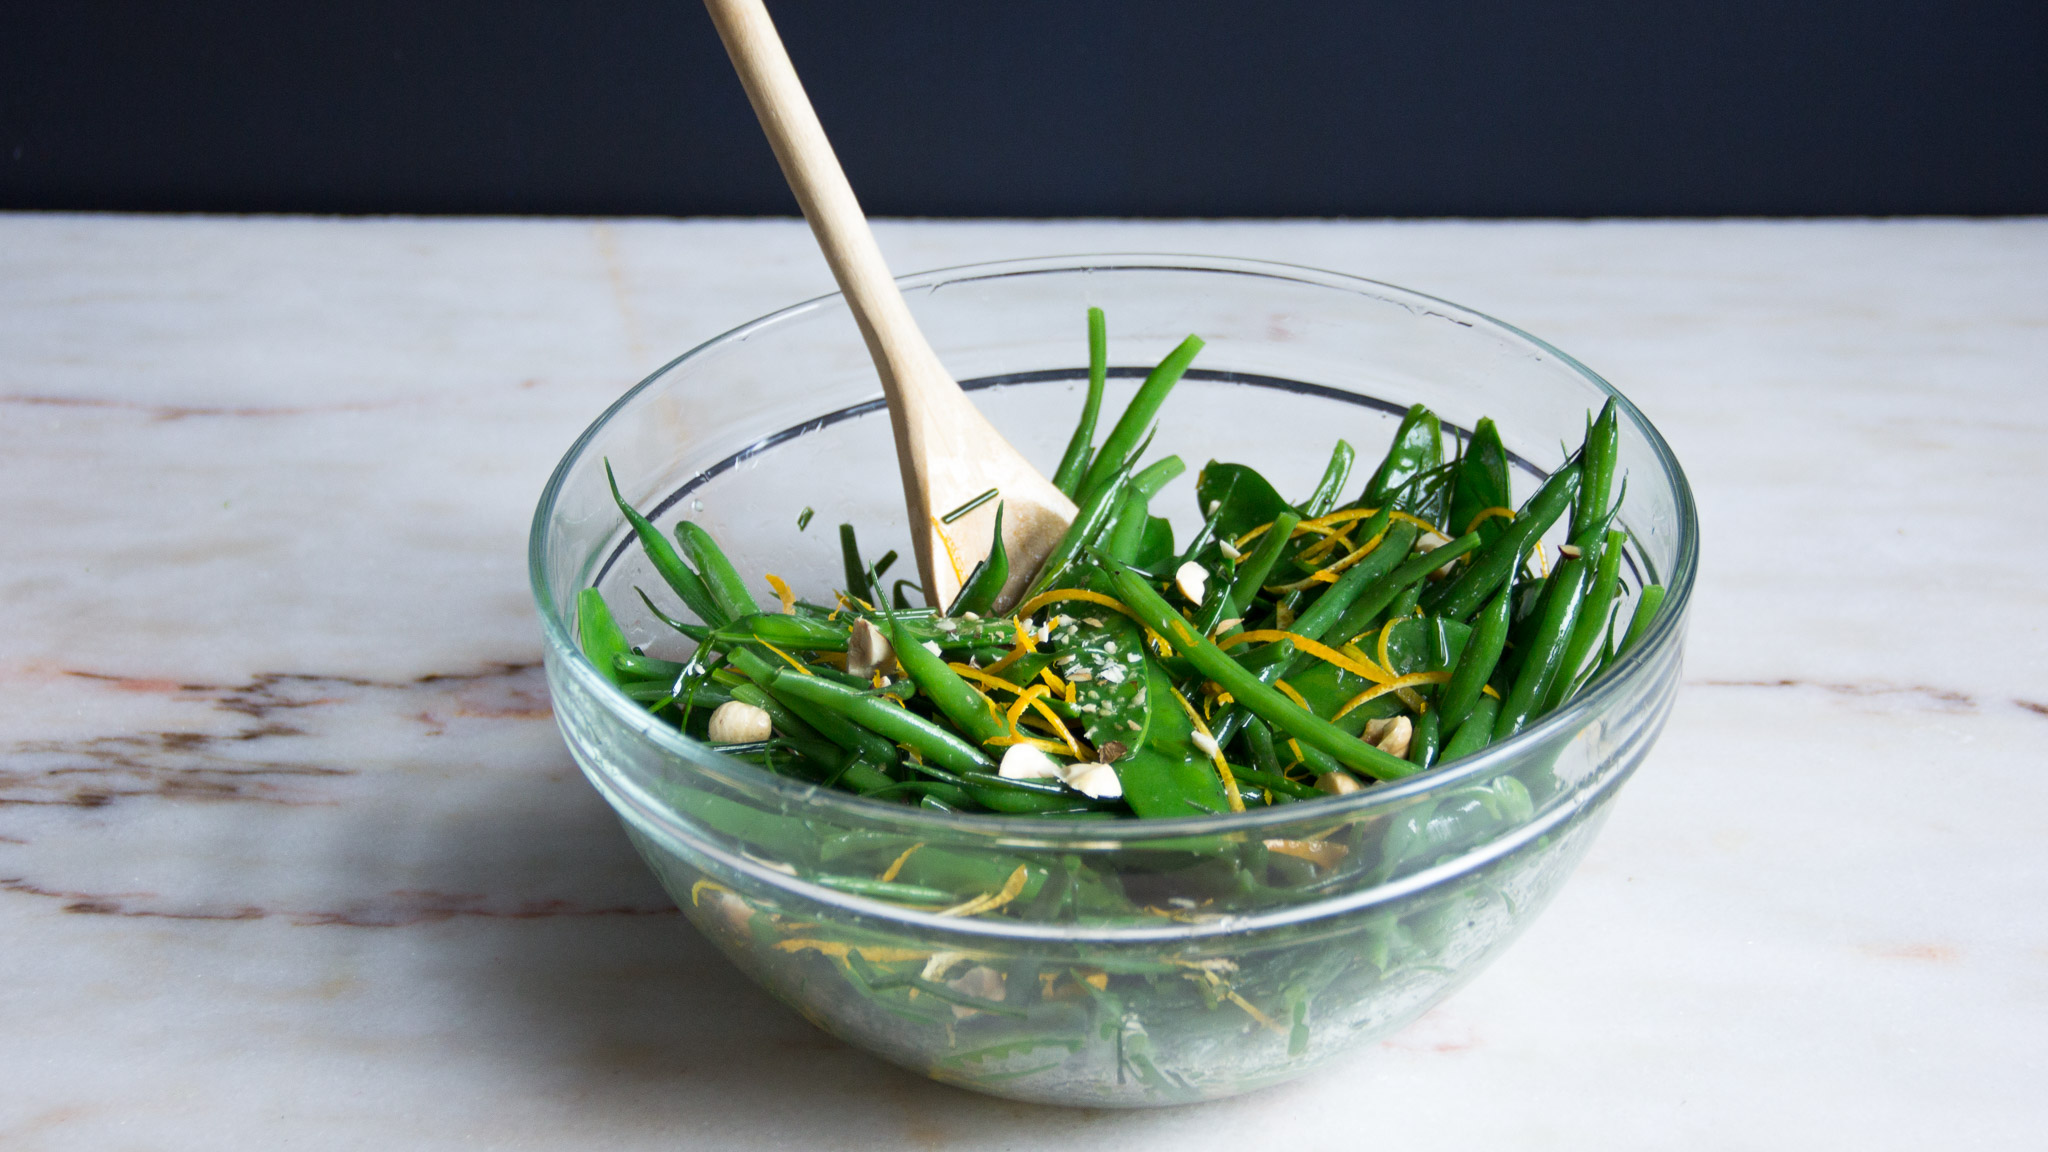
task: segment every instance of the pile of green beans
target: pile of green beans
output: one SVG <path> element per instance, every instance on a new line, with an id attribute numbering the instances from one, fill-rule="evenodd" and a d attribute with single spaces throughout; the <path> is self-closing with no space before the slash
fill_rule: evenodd
<path id="1" fill-rule="evenodd" d="M 603 595 L 588 588 L 576 603 L 583 652 L 629 698 L 688 733 L 773 772 L 890 803 L 937 810 L 1067 819 L 1170 818 L 1316 800 L 1424 772 L 1513 736 L 1578 693 L 1641 635 L 1663 602 L 1657 585 L 1633 589 L 1634 613 L 1623 630 L 1627 533 L 1616 527 L 1618 414 L 1612 401 L 1589 421 L 1582 445 L 1517 506 L 1511 506 L 1508 456 L 1492 420 L 1481 419 L 1448 459 L 1441 421 L 1422 404 L 1409 409 L 1370 479 L 1345 503 L 1355 450 L 1339 440 L 1315 489 L 1293 504 L 1249 465 L 1209 462 L 1195 480 L 1203 527 L 1182 547 L 1151 502 L 1186 467 L 1177 455 L 1143 463 L 1155 417 L 1203 346 L 1191 335 L 1151 372 L 1098 447 L 1094 438 L 1105 394 L 1107 338 L 1100 310 L 1089 312 L 1090 377 L 1083 412 L 1053 480 L 1080 511 L 1015 606 L 998 603 L 1009 573 L 1000 528 L 951 605 L 915 606 L 884 578 L 897 553 L 866 563 L 853 525 L 840 526 L 845 585 L 814 603 L 777 588 L 780 605 L 765 610 L 709 531 L 685 519 L 668 535 L 612 491 L 664 588 L 636 591 L 678 638 L 675 658 L 630 647 Z"/>

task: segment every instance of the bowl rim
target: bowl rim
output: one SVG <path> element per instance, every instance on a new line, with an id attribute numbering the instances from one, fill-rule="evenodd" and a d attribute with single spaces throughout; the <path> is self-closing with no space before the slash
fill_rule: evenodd
<path id="1" fill-rule="evenodd" d="M 1543 339 L 1477 310 L 1382 281 L 1296 264 L 1236 257 L 1132 252 L 1049 256 L 949 265 L 896 278 L 906 295 L 971 280 L 1084 272 L 1155 271 L 1240 275 L 1290 281 L 1365 295 L 1394 303 L 1419 304 L 1447 319 L 1491 329 L 1552 357 L 1616 402 L 1619 411 L 1644 437 L 1675 495 L 1677 551 L 1665 579 L 1666 602 L 1644 637 L 1599 682 L 1517 734 L 1455 764 L 1313 803 L 1317 818 L 1345 819 L 1457 789 L 1569 730 L 1576 731 L 1680 642 L 1698 565 L 1697 508 L 1684 471 L 1660 431 L 1634 403 L 1598 373 Z M 653 371 L 606 408 L 570 445 L 544 486 L 529 536 L 529 579 L 547 645 L 564 658 L 562 672 L 578 679 L 618 722 L 694 768 L 754 795 L 779 794 L 784 801 L 865 823 L 886 821 L 913 835 L 919 831 L 1069 850 L 1096 850 L 1199 835 L 1249 833 L 1302 819 L 1296 805 L 1275 805 L 1245 812 L 1148 821 L 1056 822 L 982 814 L 947 814 L 888 804 L 778 776 L 719 752 L 656 720 L 585 659 L 564 617 L 555 610 L 546 569 L 548 529 L 557 499 L 588 447 L 635 399 L 680 366 L 704 354 L 843 300 L 834 291 L 792 304 L 712 336 Z M 763 877 L 831 902 L 913 919 L 919 914 L 888 903 L 855 897 L 764 868 Z M 702 848 L 695 829 L 665 805 L 634 805 L 663 830 Z"/>

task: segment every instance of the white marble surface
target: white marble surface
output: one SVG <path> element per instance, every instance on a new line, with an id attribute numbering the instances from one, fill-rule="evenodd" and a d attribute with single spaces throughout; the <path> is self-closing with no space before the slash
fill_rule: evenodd
<path id="1" fill-rule="evenodd" d="M 792 222 L 326 221 L 3 216 L 0 220 L 0 1149 L 439 1148 L 1464 1149 L 2030 1148 L 2048 1133 L 2048 544 L 2048 223 L 892 223 L 882 243 L 898 268 L 1081 251 L 1173 250 L 1273 258 L 1373 276 L 1477 306 L 1548 338 L 1609 375 L 1657 420 L 1689 470 L 1703 511 L 1704 555 L 1685 687 L 1667 732 L 1573 884 L 1512 952 L 1441 1010 L 1348 1067 L 1239 1101 L 1145 1114 L 1062 1112 L 981 1099 L 881 1065 L 821 1035 L 756 991 L 684 927 L 569 762 L 548 715 L 523 564 L 526 524 L 543 478 L 577 431 L 635 379 L 701 338 L 828 286 L 806 234 Z"/>

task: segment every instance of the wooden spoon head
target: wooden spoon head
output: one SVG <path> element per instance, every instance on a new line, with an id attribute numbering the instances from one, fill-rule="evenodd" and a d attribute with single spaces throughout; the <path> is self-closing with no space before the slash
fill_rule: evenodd
<path id="1" fill-rule="evenodd" d="M 953 601 L 967 576 L 989 552 L 998 503 L 1003 507 L 1003 536 L 1010 572 L 996 609 L 1012 606 L 1078 512 L 1074 504 L 1008 443 L 932 358 L 915 382 L 899 391 L 916 398 L 914 403 L 891 406 L 899 458 L 910 516 L 923 521 L 923 531 L 911 531 L 928 603 L 942 609 Z M 999 495 L 951 523 L 941 523 L 941 517 L 993 488 Z"/>

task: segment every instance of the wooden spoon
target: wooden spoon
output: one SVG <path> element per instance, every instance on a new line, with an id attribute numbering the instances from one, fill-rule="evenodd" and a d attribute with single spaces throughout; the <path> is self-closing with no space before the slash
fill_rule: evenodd
<path id="1" fill-rule="evenodd" d="M 871 231 L 761 0 L 704 0 L 783 171 L 859 325 L 880 376 L 890 412 L 911 533 L 927 601 L 941 610 L 953 600 L 965 577 L 989 550 L 997 504 L 1003 507 L 1003 537 L 1010 573 L 997 607 L 1012 603 L 1076 515 L 1076 506 L 1002 437 L 964 394 L 923 337 L 885 263 Z M 993 488 L 1000 496 L 947 525 L 940 517 Z"/>

